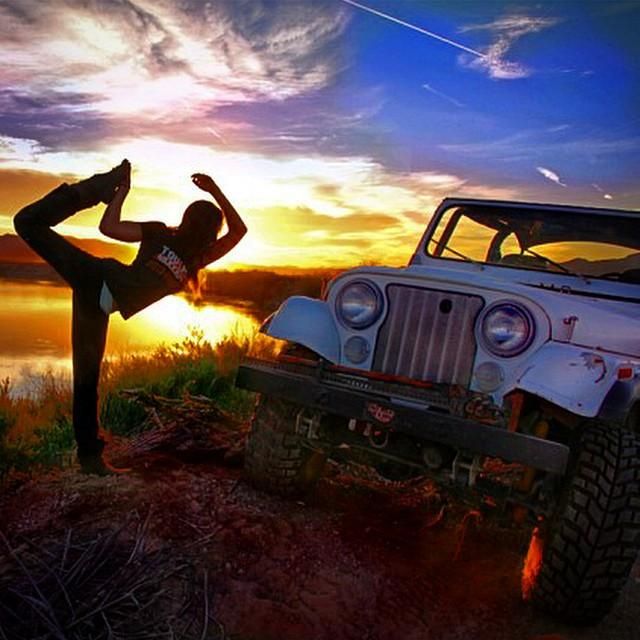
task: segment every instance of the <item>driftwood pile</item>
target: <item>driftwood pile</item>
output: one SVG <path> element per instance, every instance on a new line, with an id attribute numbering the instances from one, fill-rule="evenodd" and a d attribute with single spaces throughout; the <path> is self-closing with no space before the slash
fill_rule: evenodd
<path id="1" fill-rule="evenodd" d="M 138 523 L 132 536 L 128 525 L 115 531 L 81 534 L 69 529 L 63 536 L 13 544 L 0 532 L 0 639 L 7 640 L 154 640 L 164 639 L 185 640 L 223 639 L 227 637 L 222 627 L 213 617 L 210 609 L 211 589 L 206 571 L 198 570 L 186 555 L 178 556 L 173 549 L 149 550 L 146 532 L 149 520 L 148 516 L 144 523 Z"/>
<path id="2" fill-rule="evenodd" d="M 179 399 L 170 399 L 139 390 L 126 390 L 120 392 L 123 396 L 142 404 L 147 412 L 147 421 L 150 428 L 128 442 L 122 451 L 123 459 L 132 460 L 150 452 L 167 453 L 191 462 L 206 461 L 222 461 L 229 465 L 242 463 L 246 432 L 246 426 L 230 414 L 215 406 L 212 400 L 205 396 L 186 395 Z"/>

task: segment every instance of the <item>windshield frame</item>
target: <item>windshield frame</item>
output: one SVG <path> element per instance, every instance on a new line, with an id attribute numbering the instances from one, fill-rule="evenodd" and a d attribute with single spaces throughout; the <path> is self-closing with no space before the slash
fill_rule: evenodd
<path id="1" fill-rule="evenodd" d="M 530 249 L 530 253 L 534 255 L 539 251 L 544 254 L 544 244 L 561 243 L 561 239 L 553 238 L 554 225 L 551 217 L 589 217 L 616 218 L 624 225 L 623 219 L 628 219 L 625 225 L 638 229 L 638 234 L 618 233 L 610 235 L 613 240 L 632 237 L 633 242 L 602 242 L 602 244 L 628 249 L 628 254 L 619 259 L 623 260 L 636 253 L 640 253 L 640 212 L 627 210 L 505 201 L 447 198 L 439 206 L 429 223 L 412 262 L 420 262 L 419 255 L 429 259 L 444 260 L 460 264 L 466 262 L 481 266 L 533 271 L 553 275 L 566 275 L 581 278 L 586 276 L 562 265 L 559 271 L 549 268 L 530 266 L 503 263 L 487 260 L 492 246 L 501 232 L 498 218 L 501 214 L 510 221 L 522 216 L 524 224 L 507 226 L 502 240 L 512 234 L 516 237 L 523 253 Z M 484 224 L 489 232 L 492 228 L 495 232 L 492 242 L 487 244 L 487 253 L 480 260 L 477 255 L 467 256 L 457 245 L 454 250 L 448 247 L 456 227 L 464 215 L 472 222 L 483 224 L 483 219 L 488 220 L 495 218 L 496 224 Z M 541 241 L 520 242 L 525 232 L 531 234 L 527 221 L 535 217 L 549 221 L 547 232 L 551 239 L 547 242 L 544 237 Z M 598 231 L 585 238 L 578 234 L 565 242 L 601 243 L 602 233 Z M 569 259 L 567 263 L 577 259 L 597 263 L 597 259 L 581 256 Z M 614 282 L 600 274 L 589 274 L 585 277 Z M 589 226 L 585 234 L 589 235 L 591 228 L 606 229 L 603 224 Z M 443 229 L 443 217 L 452 214 Z M 456 255 L 446 255 L 447 249 Z M 515 233 L 516 229 L 521 232 L 520 237 Z M 553 265 L 554 259 L 550 258 L 549 263 Z M 604 258 L 601 260 L 612 260 L 616 258 Z M 564 234 L 563 225 L 559 226 Z"/>

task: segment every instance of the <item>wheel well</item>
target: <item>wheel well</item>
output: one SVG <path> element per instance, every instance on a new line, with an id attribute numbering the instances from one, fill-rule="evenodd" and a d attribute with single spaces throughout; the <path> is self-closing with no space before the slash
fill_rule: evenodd
<path id="1" fill-rule="evenodd" d="M 318 361 L 322 358 L 319 354 L 305 346 L 294 342 L 287 342 L 283 347 L 279 355 L 286 358 L 297 358 L 312 361 Z"/>
<path id="2" fill-rule="evenodd" d="M 569 438 L 569 434 L 573 432 L 584 423 L 584 418 L 562 408 L 538 396 L 526 392 L 522 392 L 523 396 L 518 423 L 518 429 L 526 433 L 531 430 L 534 424 L 541 418 L 548 420 L 552 428 L 552 431 L 549 437 L 554 440 L 565 441 Z"/>
<path id="3" fill-rule="evenodd" d="M 626 427 L 635 433 L 640 435 L 640 400 L 637 400 L 627 415 L 625 422 Z"/>

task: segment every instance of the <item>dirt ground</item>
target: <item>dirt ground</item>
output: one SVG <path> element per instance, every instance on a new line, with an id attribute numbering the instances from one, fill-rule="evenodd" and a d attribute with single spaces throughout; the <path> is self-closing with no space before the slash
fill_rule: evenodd
<path id="1" fill-rule="evenodd" d="M 636 569 L 614 611 L 597 627 L 582 629 L 565 627 L 534 612 L 519 599 L 519 577 L 526 540 L 510 527 L 478 519 L 463 508 L 450 505 L 428 482 L 416 482 L 399 486 L 356 477 L 343 467 L 332 466 L 305 502 L 281 500 L 253 489 L 243 479 L 240 452 L 225 456 L 219 447 L 209 460 L 185 456 L 183 448 L 179 455 L 160 450 L 137 451 L 127 476 L 102 478 L 82 475 L 74 467 L 6 487 L 0 499 L 0 530 L 14 543 L 43 536 L 118 527 L 129 520 L 147 520 L 149 544 L 192 554 L 198 567 L 209 570 L 211 610 L 229 638 L 240 640 L 393 640 L 397 639 L 478 640 L 524 639 L 529 640 L 630 640 L 640 638 L 640 565 Z"/>

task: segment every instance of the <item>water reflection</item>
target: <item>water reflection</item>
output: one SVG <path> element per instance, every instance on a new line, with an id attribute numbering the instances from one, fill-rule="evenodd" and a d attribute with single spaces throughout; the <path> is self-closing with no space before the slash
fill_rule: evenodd
<path id="1" fill-rule="evenodd" d="M 20 283 L 0 281 L 0 377 L 9 376 L 16 381 L 25 369 L 39 371 L 49 368 L 69 371 L 71 352 L 70 337 L 71 293 L 68 288 L 36 283 Z M 144 310 L 126 322 L 116 313 L 111 316 L 107 348 L 107 357 L 124 353 L 149 351 L 159 344 L 179 342 L 189 335 L 192 328 L 202 331 L 205 339 L 215 344 L 231 334 L 244 335 L 254 333 L 258 322 L 238 308 L 225 305 L 205 305 L 195 308 L 180 296 L 169 296 Z"/>

